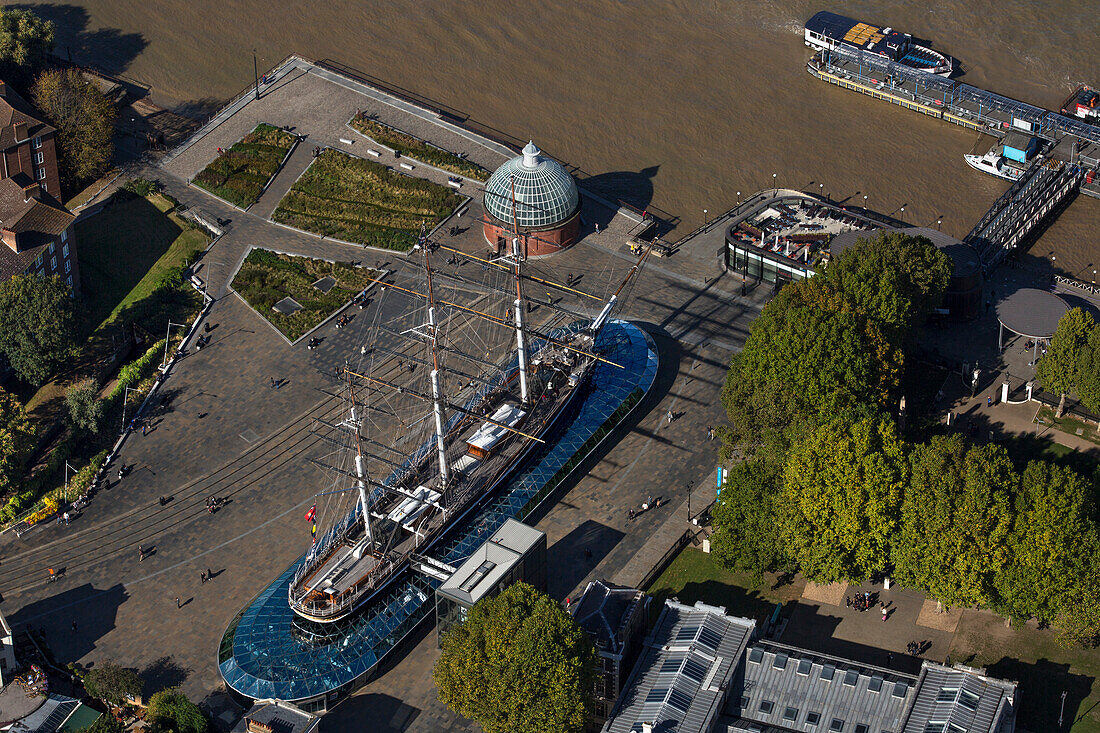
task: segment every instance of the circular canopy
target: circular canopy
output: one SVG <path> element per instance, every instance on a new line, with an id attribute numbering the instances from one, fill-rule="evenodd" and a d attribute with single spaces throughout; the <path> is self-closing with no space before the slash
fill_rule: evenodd
<path id="1" fill-rule="evenodd" d="M 558 163 L 543 156 L 532 141 L 523 148 L 523 154 L 506 162 L 492 174 L 485 186 L 485 207 L 489 214 L 508 227 L 514 224 L 528 228 L 549 228 L 568 220 L 577 209 L 579 199 L 577 187 L 571 175 Z M 515 214 L 513 219 L 513 182 L 514 186 Z"/>
<path id="2" fill-rule="evenodd" d="M 1031 338 L 1048 339 L 1052 337 L 1062 316 L 1069 310 L 1069 306 L 1058 296 L 1046 291 L 1030 288 L 1025 288 L 1014 292 L 998 304 L 996 309 L 999 322 L 1007 329 L 1019 335 Z"/>

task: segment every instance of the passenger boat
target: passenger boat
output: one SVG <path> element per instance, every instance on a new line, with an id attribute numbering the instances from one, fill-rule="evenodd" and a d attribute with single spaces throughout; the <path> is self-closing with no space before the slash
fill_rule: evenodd
<path id="1" fill-rule="evenodd" d="M 1063 103 L 1059 109 L 1062 114 L 1087 120 L 1094 123 L 1100 122 L 1100 93 L 1086 85 L 1082 84 L 1077 87 Z"/>
<path id="2" fill-rule="evenodd" d="M 315 540 L 295 572 L 288 591 L 289 606 L 300 619 L 326 626 L 349 616 L 403 575 L 411 563 L 424 562 L 426 552 L 510 479 L 586 389 L 597 362 L 608 362 L 596 352 L 595 342 L 624 289 L 650 253 L 646 250 L 608 301 L 586 295 L 602 306 L 596 317 L 584 324 L 542 334 L 525 323 L 524 250 L 517 235 L 509 255 L 488 260 L 434 244 L 423 233 L 412 257 L 421 258 L 425 277 L 422 292 L 378 280 L 381 287 L 404 298 L 420 321 L 408 329 L 387 328 L 372 348 L 403 357 L 394 376 L 393 359 L 380 360 L 379 374 L 345 368 L 342 380 L 348 405 L 347 417 L 339 424 L 327 423 L 328 441 L 338 447 L 324 467 L 332 481 L 307 514 Z M 456 277 L 468 291 L 473 284 L 430 264 L 433 251 L 446 248 L 450 261 L 465 257 L 511 281 L 510 287 L 479 286 L 482 298 L 505 293 L 498 312 L 489 306 L 471 307 L 439 295 L 447 278 Z M 484 325 L 484 333 L 468 338 L 480 345 L 476 354 L 459 348 L 436 314 L 445 310 Z M 398 440 L 373 434 L 370 409 L 395 410 L 398 401 L 413 406 L 401 414 Z M 411 341 L 424 357 L 418 359 L 388 348 L 394 340 Z M 494 333 L 503 344 L 503 356 L 493 362 L 484 347 Z M 552 286 L 585 296 L 577 288 L 534 277 L 541 286 Z M 400 446 L 419 429 L 423 434 L 409 453 Z M 375 478 L 381 465 L 389 476 Z M 328 525 L 318 538 L 318 522 Z"/>
<path id="3" fill-rule="evenodd" d="M 1023 174 L 1023 170 L 1007 163 L 1006 159 L 1001 155 L 1000 146 L 996 146 L 984 155 L 965 154 L 964 158 L 969 165 L 976 170 L 1008 180 L 1015 181 Z"/>
<path id="4" fill-rule="evenodd" d="M 805 42 L 807 46 L 820 50 L 830 50 L 843 46 L 879 55 L 911 68 L 937 75 L 950 76 L 953 70 L 953 63 L 951 58 L 926 46 L 918 44 L 911 35 L 898 32 L 892 28 L 869 24 L 826 11 L 820 11 L 805 23 Z"/>

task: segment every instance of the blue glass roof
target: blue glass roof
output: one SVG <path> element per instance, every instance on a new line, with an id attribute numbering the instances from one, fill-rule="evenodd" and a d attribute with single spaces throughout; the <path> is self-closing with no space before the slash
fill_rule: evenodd
<path id="1" fill-rule="evenodd" d="M 435 609 L 430 601 L 440 581 L 408 572 L 361 612 L 325 627 L 325 639 L 310 635 L 319 625 L 300 623 L 288 605 L 288 589 L 300 559 L 264 590 L 229 624 L 219 648 L 219 669 L 228 686 L 251 698 L 273 698 L 290 701 L 316 696 L 347 685 L 372 669 L 413 627 Z M 509 517 L 523 518 L 537 507 L 599 443 L 654 384 L 659 358 L 651 338 L 638 327 L 626 321 L 611 321 L 597 337 L 596 350 L 623 368 L 600 362 L 594 369 L 589 392 L 574 405 L 575 417 L 563 416 L 558 428 L 495 498 L 458 526 L 429 554 L 454 566 L 461 563 Z"/>

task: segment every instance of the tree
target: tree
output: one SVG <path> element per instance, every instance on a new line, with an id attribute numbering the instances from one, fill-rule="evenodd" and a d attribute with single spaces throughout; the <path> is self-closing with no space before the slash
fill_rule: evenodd
<path id="1" fill-rule="evenodd" d="M 897 579 L 903 584 L 928 590 L 933 597 L 950 605 L 988 604 L 995 596 L 994 582 L 1008 559 L 1009 532 L 1012 526 L 1012 497 L 1018 478 L 1007 453 L 999 446 L 967 447 L 960 436 L 938 436 L 914 449 L 910 457 L 911 477 L 902 502 L 900 530 L 893 551 Z"/>
<path id="2" fill-rule="evenodd" d="M 61 166 L 68 175 L 62 177 L 83 181 L 90 180 L 105 172 L 113 154 L 112 138 L 114 133 L 115 109 L 99 88 L 83 77 L 77 69 L 45 71 L 37 78 L 32 91 L 34 104 L 57 130 L 56 138 Z"/>
<path id="3" fill-rule="evenodd" d="M 511 733 L 536 730 L 574 732 L 585 729 L 595 674 L 596 655 L 588 638 L 559 604 L 526 583 L 516 583 L 495 597 L 476 602 L 464 623 L 452 627 L 443 638 L 441 655 L 432 673 L 442 701 L 460 714 L 477 721 L 487 733 Z"/>
<path id="4" fill-rule="evenodd" d="M 17 487 L 21 478 L 24 458 L 34 432 L 23 407 L 15 397 L 0 388 L 0 495 L 6 494 Z"/>
<path id="5" fill-rule="evenodd" d="M 953 268 L 951 258 L 924 237 L 915 237 L 896 232 L 883 232 L 866 239 L 860 239 L 831 262 L 823 272 L 825 282 L 847 302 L 872 319 L 893 335 L 903 336 L 915 325 L 919 325 L 938 306 L 949 283 Z"/>
<path id="6" fill-rule="evenodd" d="M 153 733 L 205 733 L 207 726 L 207 720 L 201 709 L 175 688 L 157 692 L 150 697 L 145 719 L 151 720 Z"/>
<path id="7" fill-rule="evenodd" d="M 89 434 L 96 434 L 102 426 L 104 415 L 104 402 L 98 398 L 97 382 L 92 379 L 85 379 L 69 388 L 66 393 L 66 402 L 68 410 L 70 423 L 74 429 Z"/>
<path id="8" fill-rule="evenodd" d="M 1076 391 L 1082 403 L 1086 408 L 1094 413 L 1100 413 L 1100 327 L 1093 327 L 1089 333 L 1087 341 L 1080 357 L 1080 364 L 1075 385 Z"/>
<path id="9" fill-rule="evenodd" d="M 1061 417 L 1064 412 L 1067 394 L 1076 391 L 1082 373 L 1083 359 L 1091 332 L 1096 330 L 1096 323 L 1090 314 L 1082 308 L 1078 307 L 1069 310 L 1060 319 L 1047 354 L 1037 363 L 1036 375 L 1044 389 L 1061 395 L 1055 417 Z"/>
<path id="10" fill-rule="evenodd" d="M 54 49 L 54 26 L 52 22 L 43 20 L 31 11 L 22 9 L 0 9 L 0 77 L 9 83 L 26 84 L 33 78 L 34 74 L 45 62 L 48 55 Z"/>
<path id="11" fill-rule="evenodd" d="M 728 470 L 728 478 L 711 513 L 714 533 L 711 537 L 712 553 L 721 565 L 731 570 L 750 573 L 757 584 L 761 582 L 764 573 L 781 567 L 786 561 L 778 536 L 775 513 L 775 504 L 779 483 L 778 476 L 759 460 L 736 463 Z"/>
<path id="12" fill-rule="evenodd" d="M 144 687 L 144 682 L 136 671 L 122 667 L 112 661 L 106 661 L 99 664 L 87 673 L 84 679 L 84 686 L 89 695 L 98 699 L 118 705 L 130 698 L 140 697 Z"/>
<path id="13" fill-rule="evenodd" d="M 1044 622 L 1053 622 L 1062 610 L 1080 602 L 1079 584 L 1090 572 L 1089 564 L 1097 555 L 1094 549 L 1100 545 L 1100 537 L 1094 519 L 1091 482 L 1072 470 L 1047 461 L 1030 461 L 1021 476 L 1015 503 L 1015 526 L 1010 537 L 1010 557 L 998 579 L 1000 607 L 1015 619 L 1036 618 Z"/>
<path id="14" fill-rule="evenodd" d="M 43 278 L 33 275 L 20 275 L 0 284 L 0 348 L 21 378 L 35 386 L 41 385 L 69 355 L 75 345 L 78 325 L 77 309 L 69 288 L 58 276 Z"/>
<path id="15" fill-rule="evenodd" d="M 1084 559 L 1084 573 L 1078 580 L 1078 584 L 1071 602 L 1064 604 L 1056 621 L 1059 631 L 1058 641 L 1064 646 L 1070 646 L 1076 643 L 1088 647 L 1100 646 L 1100 547 L 1081 548 Z"/>
<path id="16" fill-rule="evenodd" d="M 903 446 L 891 422 L 876 418 L 851 419 L 843 416 L 833 420 L 793 447 L 784 474 L 784 482 L 776 511 L 779 536 L 793 559 L 808 578 L 821 582 L 851 580 L 862 581 L 888 565 L 891 541 L 897 526 L 903 488 L 908 479 L 908 467 Z"/>
<path id="17" fill-rule="evenodd" d="M 85 733 L 126 733 L 126 728 L 114 715 L 108 714 L 101 714 L 90 726 L 80 729 Z"/>

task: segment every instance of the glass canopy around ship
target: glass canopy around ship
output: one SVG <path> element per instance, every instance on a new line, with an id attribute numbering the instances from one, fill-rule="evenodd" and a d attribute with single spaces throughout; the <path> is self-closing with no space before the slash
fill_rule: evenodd
<path id="1" fill-rule="evenodd" d="M 485 208 L 492 216 L 509 227 L 514 224 L 527 228 L 541 228 L 552 227 L 565 221 L 577 210 L 579 199 L 578 189 L 571 175 L 559 163 L 543 156 L 537 146 L 530 141 L 521 155 L 506 162 L 492 174 L 485 186 Z M 515 220 L 513 220 L 513 180 L 514 182 Z"/>
<path id="2" fill-rule="evenodd" d="M 440 581 L 408 571 L 363 611 L 327 626 L 324 639 L 309 635 L 315 624 L 302 629 L 288 603 L 288 589 L 298 564 L 293 564 L 233 619 L 223 636 L 219 650 L 219 669 L 229 687 L 252 699 L 273 698 L 288 701 L 310 698 L 344 687 L 371 670 L 400 640 L 434 609 L 430 601 Z M 650 337 L 633 323 L 615 320 L 607 324 L 596 339 L 596 348 L 605 358 L 625 368 L 598 362 L 594 369 L 589 390 L 570 415 L 565 415 L 544 444 L 495 496 L 439 542 L 428 554 L 456 567 L 510 517 L 523 518 L 538 506 L 629 412 L 642 399 L 654 383 L 658 367 L 657 351 Z"/>

